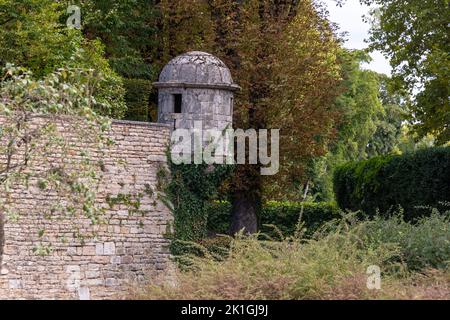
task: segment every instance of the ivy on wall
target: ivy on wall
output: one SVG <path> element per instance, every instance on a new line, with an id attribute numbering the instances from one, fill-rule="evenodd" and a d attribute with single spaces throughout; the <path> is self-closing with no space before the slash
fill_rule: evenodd
<path id="1" fill-rule="evenodd" d="M 165 196 L 162 200 L 172 211 L 174 218 L 171 232 L 168 233 L 168 237 L 172 240 L 171 249 L 172 254 L 176 256 L 180 255 L 186 252 L 186 243 L 198 242 L 207 237 L 208 210 L 212 199 L 216 196 L 220 186 L 226 178 L 230 176 L 235 166 L 228 165 L 186 164 L 177 165 L 172 162 L 169 155 L 167 168 L 159 170 L 158 177 L 158 188 L 164 191 Z"/>

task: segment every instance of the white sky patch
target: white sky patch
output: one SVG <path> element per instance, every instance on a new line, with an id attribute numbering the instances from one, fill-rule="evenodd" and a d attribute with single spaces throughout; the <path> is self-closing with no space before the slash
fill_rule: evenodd
<path id="1" fill-rule="evenodd" d="M 346 41 L 344 45 L 346 48 L 353 49 L 364 49 L 368 47 L 368 44 L 363 41 L 369 37 L 370 24 L 364 23 L 362 19 L 363 15 L 368 15 L 370 7 L 361 5 L 359 0 L 347 0 L 345 4 L 341 7 L 336 6 L 336 2 L 333 0 L 323 0 L 326 4 L 330 13 L 330 20 L 338 24 L 340 28 L 339 32 L 347 32 Z M 379 51 L 371 52 L 372 62 L 363 66 L 368 69 L 384 74 L 391 75 L 391 68 L 389 62 Z"/>

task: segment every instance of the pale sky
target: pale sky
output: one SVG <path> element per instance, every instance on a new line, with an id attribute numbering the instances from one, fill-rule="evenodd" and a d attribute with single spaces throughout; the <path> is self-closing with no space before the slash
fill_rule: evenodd
<path id="1" fill-rule="evenodd" d="M 340 32 L 348 32 L 346 38 L 345 47 L 351 49 L 360 49 L 367 48 L 368 45 L 364 41 L 368 36 L 370 25 L 362 21 L 362 16 L 368 13 L 369 7 L 361 5 L 358 0 L 347 0 L 345 4 L 341 7 L 337 7 L 335 1 L 331 0 L 324 0 L 328 7 L 330 14 L 330 20 L 336 23 L 340 26 Z M 365 67 L 380 73 L 391 74 L 391 68 L 387 59 L 386 60 L 380 52 L 372 52 L 371 56 L 373 60 L 370 64 L 366 64 Z"/>

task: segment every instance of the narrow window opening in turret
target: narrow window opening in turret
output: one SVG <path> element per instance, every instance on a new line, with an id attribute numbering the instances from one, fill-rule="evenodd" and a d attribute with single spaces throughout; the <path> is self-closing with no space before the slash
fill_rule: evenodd
<path id="1" fill-rule="evenodd" d="M 182 113 L 182 94 L 175 94 L 173 95 L 174 99 L 174 113 Z"/>

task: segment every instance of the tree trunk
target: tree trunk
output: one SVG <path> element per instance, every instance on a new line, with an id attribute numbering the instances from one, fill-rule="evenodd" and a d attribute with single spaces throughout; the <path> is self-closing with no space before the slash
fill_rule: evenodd
<path id="1" fill-rule="evenodd" d="M 258 212 L 260 208 L 259 201 L 254 197 L 245 192 L 233 194 L 232 205 L 232 219 L 231 223 L 230 234 L 233 235 L 242 230 L 247 234 L 256 233 L 258 230 Z"/>

